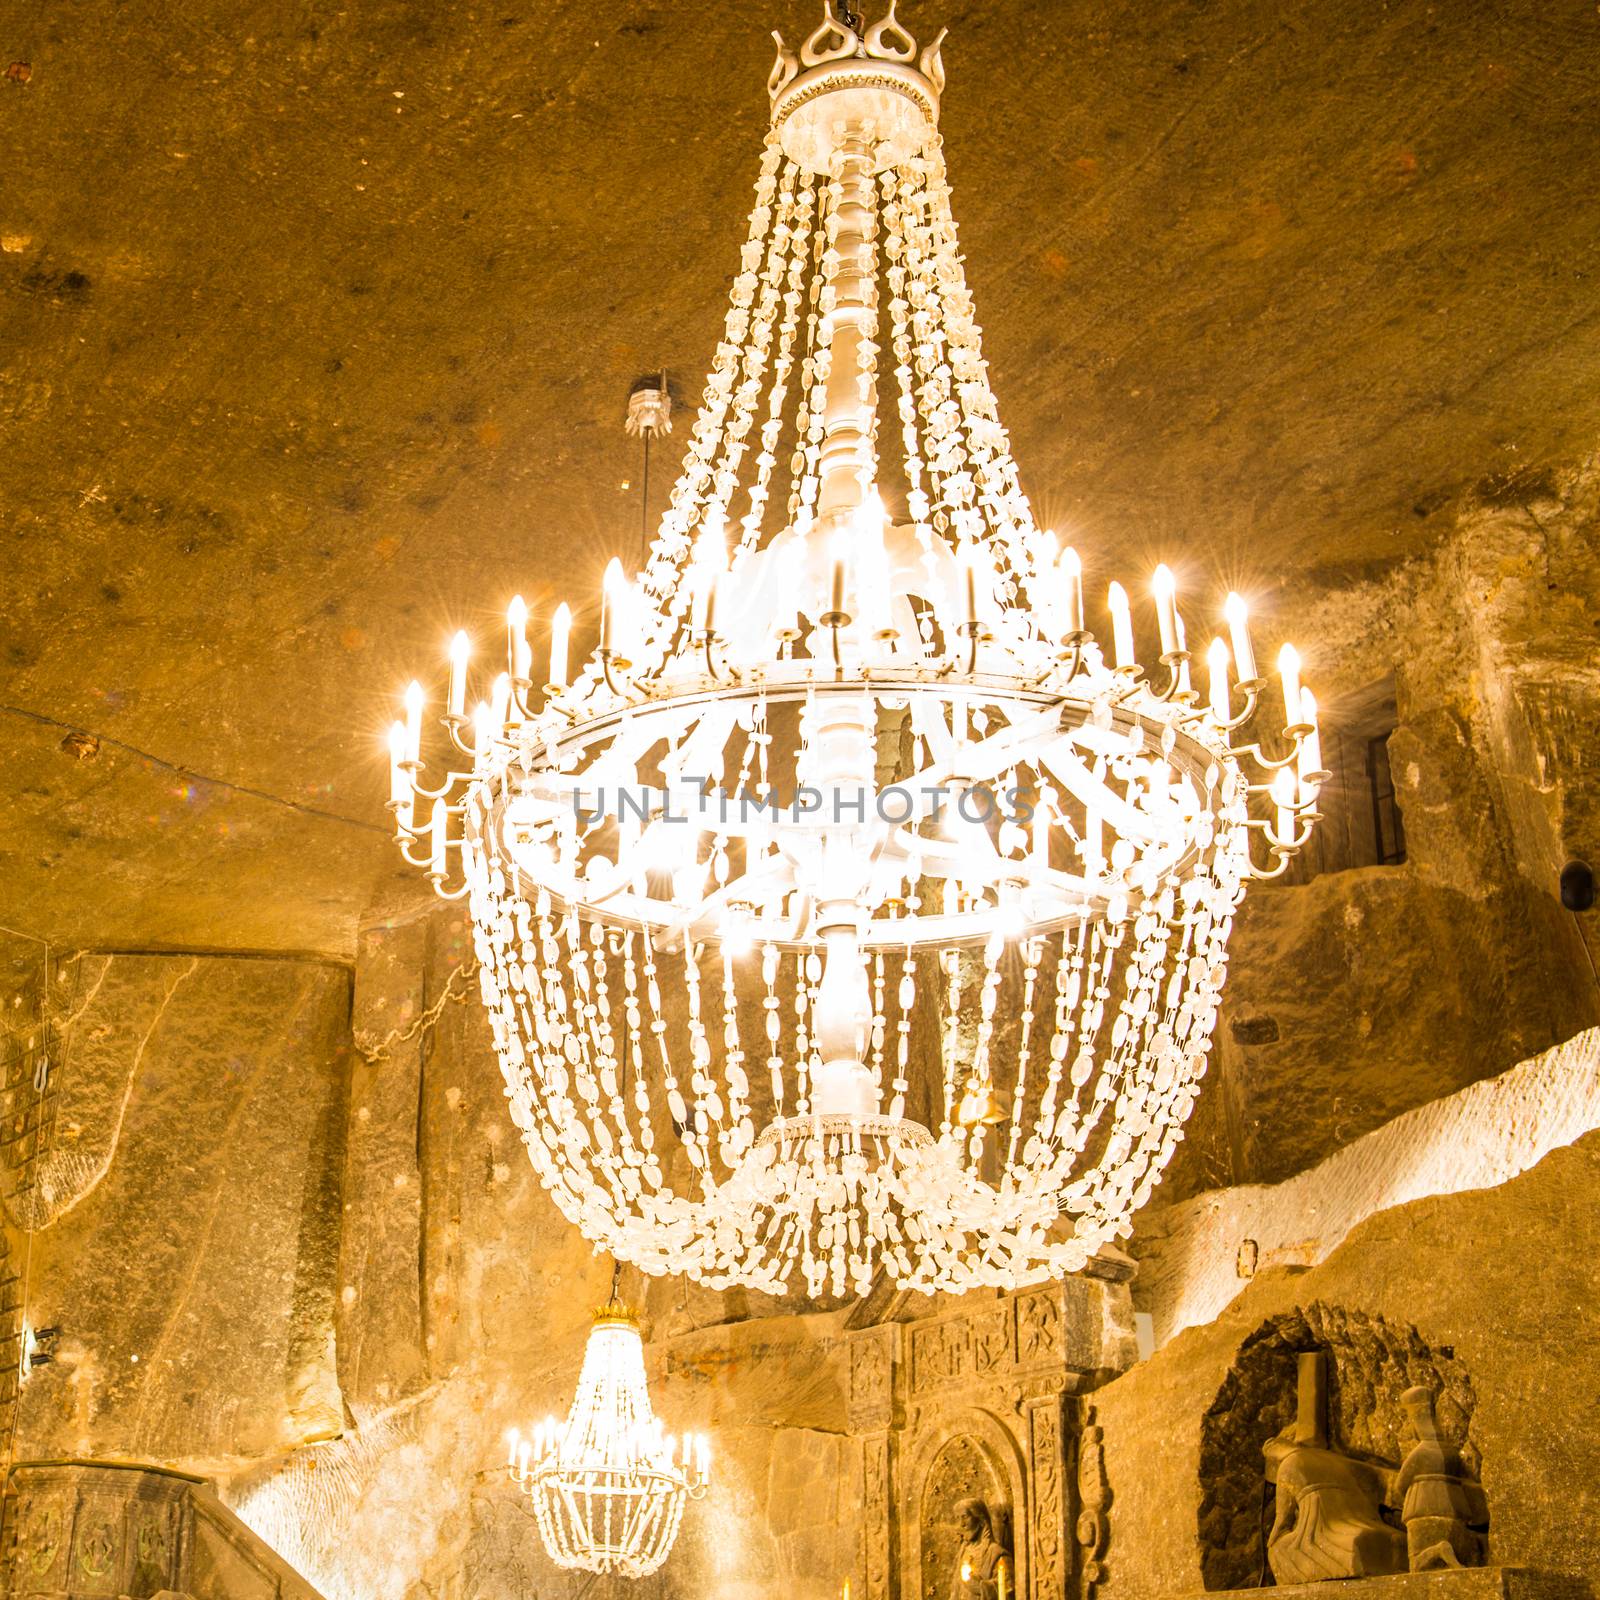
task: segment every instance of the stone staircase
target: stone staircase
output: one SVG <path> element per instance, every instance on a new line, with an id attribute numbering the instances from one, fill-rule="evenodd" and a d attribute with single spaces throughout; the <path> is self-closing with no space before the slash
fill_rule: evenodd
<path id="1" fill-rule="evenodd" d="M 206 1480 L 159 1468 L 88 1461 L 42 1461 L 17 1464 L 7 1480 L 0 1516 L 0 1575 L 7 1600 L 322 1600 L 322 1596 L 219 1500 Z"/>

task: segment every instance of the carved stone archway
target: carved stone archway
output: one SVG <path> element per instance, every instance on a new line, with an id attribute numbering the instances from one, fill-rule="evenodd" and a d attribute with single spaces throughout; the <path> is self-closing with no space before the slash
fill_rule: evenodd
<path id="1" fill-rule="evenodd" d="M 997 1415 L 973 1406 L 946 1415 L 917 1435 L 904 1462 L 900 1511 L 900 1600 L 944 1600 L 950 1573 L 925 1570 L 928 1507 L 926 1499 L 930 1475 L 950 1448 L 966 1444 L 981 1461 L 997 1494 L 981 1493 L 986 1500 L 998 1500 L 1005 1513 L 1017 1594 L 1028 1595 L 1028 1530 L 1031 1524 L 1025 1461 L 1011 1433 Z"/>
<path id="2" fill-rule="evenodd" d="M 1095 1273 L 988 1297 L 975 1295 L 936 1315 L 877 1321 L 852 1329 L 847 1340 L 849 1425 L 861 1448 L 862 1515 L 857 1573 L 859 1600 L 927 1600 L 925 1495 L 942 1453 L 959 1439 L 970 1449 L 966 1470 L 947 1472 L 944 1493 L 959 1499 L 961 1482 L 988 1474 L 1008 1521 L 1016 1600 L 1085 1600 L 1103 1573 L 1104 1523 L 1094 1521 L 1088 1538 L 1075 1541 L 1077 1436 L 1084 1396 L 1133 1359 L 1132 1314 L 1126 1285 L 1132 1265 L 1110 1259 L 1095 1262 Z M 1106 1498 L 1096 1453 L 1093 1501 L 1097 1518 Z M 944 1575 L 932 1600 L 945 1600 L 950 1575 Z M 1093 1562 L 1075 1561 L 1081 1541 Z"/>

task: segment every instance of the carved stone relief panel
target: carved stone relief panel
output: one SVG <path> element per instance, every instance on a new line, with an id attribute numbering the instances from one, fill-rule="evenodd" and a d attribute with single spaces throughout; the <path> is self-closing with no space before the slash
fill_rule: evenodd
<path id="1" fill-rule="evenodd" d="M 1103 1432 L 1092 1408 L 1086 1410 L 1078 1441 L 1077 1484 L 1079 1509 L 1075 1532 L 1078 1549 L 1079 1583 L 1082 1600 L 1090 1600 L 1107 1573 L 1105 1557 L 1109 1536 L 1109 1510 L 1111 1493 L 1105 1470 Z"/>
<path id="2" fill-rule="evenodd" d="M 862 1542 L 862 1584 L 864 1600 L 890 1600 L 892 1592 L 892 1507 L 890 1477 L 890 1441 L 887 1433 L 869 1436 L 863 1443 L 863 1470 L 864 1496 Z"/>
<path id="3" fill-rule="evenodd" d="M 138 1599 L 185 1588 L 182 1570 L 188 1547 L 189 1499 L 198 1480 L 158 1470 L 64 1462 L 19 1464 L 12 1472 L 4 1496 L 5 1593 L 13 1600 L 62 1600 L 91 1600 L 102 1595 Z"/>
<path id="4" fill-rule="evenodd" d="M 123 1543 L 124 1500 L 113 1493 L 88 1493 L 81 1496 L 74 1519 L 70 1581 L 73 1593 L 86 1595 L 115 1594 L 123 1587 L 119 1582 Z"/>
<path id="5" fill-rule="evenodd" d="M 913 1325 L 910 1330 L 911 1350 L 911 1381 L 913 1392 L 920 1395 L 932 1389 L 958 1384 L 973 1374 L 972 1330 L 968 1319 L 963 1316 Z"/>
<path id="6" fill-rule="evenodd" d="M 1069 1569 L 1065 1540 L 1067 1521 L 1067 1490 L 1064 1467 L 1062 1406 L 1059 1399 L 1045 1399 L 1028 1405 L 1030 1485 L 1029 1533 L 1034 1600 L 1065 1600 Z"/>
<path id="7" fill-rule="evenodd" d="M 896 1373 L 898 1358 L 900 1328 L 894 1324 L 862 1332 L 851 1339 L 848 1396 L 849 1425 L 857 1432 L 868 1433 L 888 1428 L 898 1419 Z"/>
<path id="8" fill-rule="evenodd" d="M 1017 1327 L 1017 1347 L 1019 1364 L 1028 1366 L 1060 1361 L 1062 1352 L 1062 1320 L 1059 1289 L 1053 1285 L 1018 1296 L 1014 1302 Z"/>

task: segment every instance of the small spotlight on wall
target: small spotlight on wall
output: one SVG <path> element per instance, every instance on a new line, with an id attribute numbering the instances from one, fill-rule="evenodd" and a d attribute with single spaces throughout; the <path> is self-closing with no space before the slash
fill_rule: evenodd
<path id="1" fill-rule="evenodd" d="M 56 1326 L 34 1329 L 25 1326 L 23 1330 L 22 1347 L 21 1378 L 25 1380 L 35 1369 L 53 1363 L 56 1345 L 62 1330 Z"/>

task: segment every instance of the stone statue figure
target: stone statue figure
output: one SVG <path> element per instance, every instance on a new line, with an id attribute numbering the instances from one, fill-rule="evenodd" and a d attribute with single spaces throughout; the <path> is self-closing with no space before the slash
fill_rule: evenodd
<path id="1" fill-rule="evenodd" d="M 1415 1386 L 1402 1393 L 1401 1402 L 1416 1441 L 1406 1455 L 1394 1479 L 1393 1499 L 1400 1507 L 1406 1535 L 1410 1568 L 1413 1572 L 1482 1564 L 1485 1552 L 1482 1531 L 1487 1528 L 1487 1508 L 1481 1487 L 1468 1475 L 1457 1447 L 1440 1439 L 1432 1390 Z"/>
<path id="2" fill-rule="evenodd" d="M 1383 1521 L 1379 1510 L 1385 1486 L 1382 1470 L 1330 1448 L 1326 1428 L 1326 1356 L 1320 1351 L 1298 1356 L 1297 1416 L 1292 1424 L 1264 1446 L 1268 1480 L 1276 1486 L 1275 1518 L 1268 1540 L 1268 1557 L 1273 1577 L 1279 1585 L 1392 1574 L 1406 1571 L 1405 1537 Z"/>
<path id="3" fill-rule="evenodd" d="M 948 1600 L 1010 1600 L 1012 1587 L 1010 1551 L 997 1540 L 991 1511 L 982 1499 L 968 1498 L 957 1502 L 956 1511 L 963 1535 L 948 1593 Z"/>

